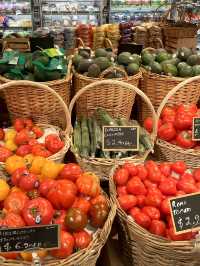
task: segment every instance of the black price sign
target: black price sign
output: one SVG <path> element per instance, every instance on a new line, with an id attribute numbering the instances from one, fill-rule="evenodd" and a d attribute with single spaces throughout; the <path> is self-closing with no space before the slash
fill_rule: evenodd
<path id="1" fill-rule="evenodd" d="M 193 120 L 192 136 L 192 137 L 194 141 L 199 141 L 200 139 L 200 118 L 198 117 L 194 117 Z"/>
<path id="2" fill-rule="evenodd" d="M 42 249 L 52 249 L 59 248 L 60 244 L 60 229 L 59 225 L 49 225 L 45 226 L 29 227 L 18 228 L 0 229 L 0 252 L 20 252 L 28 250 L 31 251 Z"/>
<path id="3" fill-rule="evenodd" d="M 103 142 L 102 140 L 103 146 L 103 150 L 106 151 L 138 151 L 139 149 L 139 127 L 137 126 L 104 126 L 103 129 Z"/>
<path id="4" fill-rule="evenodd" d="M 200 193 L 196 193 L 185 196 L 183 196 L 172 198 L 170 198 L 170 207 L 174 226 L 176 234 L 179 234 L 187 232 L 195 231 L 199 231 L 200 227 L 200 203 L 199 205 L 200 199 Z"/>

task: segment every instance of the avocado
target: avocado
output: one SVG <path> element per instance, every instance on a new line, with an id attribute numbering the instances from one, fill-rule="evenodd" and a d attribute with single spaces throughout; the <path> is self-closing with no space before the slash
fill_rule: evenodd
<path id="1" fill-rule="evenodd" d="M 132 59 L 128 59 L 131 57 L 131 53 L 127 52 L 123 52 L 119 54 L 117 58 L 117 60 L 120 65 L 124 65 L 127 66 L 131 61 L 130 60 Z"/>
<path id="2" fill-rule="evenodd" d="M 196 65 L 192 67 L 193 72 L 193 76 L 197 76 L 200 75 L 200 65 Z"/>
<path id="3" fill-rule="evenodd" d="M 97 49 L 96 48 L 95 55 L 96 58 L 101 57 L 107 57 L 107 51 L 105 49 L 101 48 Z"/>
<path id="4" fill-rule="evenodd" d="M 156 54 L 163 53 L 167 53 L 167 51 L 163 48 L 158 48 L 160 49 L 156 49 Z"/>
<path id="5" fill-rule="evenodd" d="M 142 55 L 142 64 L 145 65 L 151 65 L 154 60 L 154 55 L 153 55 L 149 53 L 146 53 Z"/>
<path id="6" fill-rule="evenodd" d="M 184 47 L 183 48 L 179 48 L 178 51 L 178 58 L 181 60 L 186 61 L 188 57 L 192 54 L 192 50 L 188 48 Z"/>
<path id="7" fill-rule="evenodd" d="M 184 67 L 188 65 L 187 64 L 186 62 L 180 62 L 179 64 L 178 62 L 177 69 L 179 70 Z"/>
<path id="8" fill-rule="evenodd" d="M 169 64 L 164 64 L 163 67 L 163 72 L 167 75 L 173 76 L 177 76 L 178 71 L 177 70 L 176 66 L 172 64 L 171 64 L 167 63 Z"/>
<path id="9" fill-rule="evenodd" d="M 94 59 L 94 63 L 98 65 L 99 66 L 101 71 L 103 71 L 112 65 L 111 64 L 111 63 L 107 57 L 99 57 Z"/>
<path id="10" fill-rule="evenodd" d="M 160 63 L 159 65 L 159 63 L 154 61 L 151 65 L 151 71 L 154 73 L 161 74 L 162 70 L 162 67 Z"/>
<path id="11" fill-rule="evenodd" d="M 77 68 L 79 64 L 79 62 L 82 61 L 80 60 L 84 58 L 80 55 L 78 54 L 77 54 L 75 55 L 74 56 L 72 60 L 73 64 L 73 65 Z"/>
<path id="12" fill-rule="evenodd" d="M 190 55 L 187 59 L 187 63 L 188 65 L 193 66 L 199 64 L 200 64 L 200 56 L 198 55 L 192 54 L 194 55 Z"/>
<path id="13" fill-rule="evenodd" d="M 162 68 L 165 64 L 172 64 L 176 66 L 177 66 L 180 61 L 181 60 L 177 58 L 173 58 L 171 59 L 166 60 L 162 62 L 161 63 Z"/>
<path id="14" fill-rule="evenodd" d="M 164 61 L 169 59 L 168 53 L 164 52 L 160 52 L 162 53 L 158 53 L 156 56 L 155 60 L 159 63 L 163 62 Z"/>
<path id="15" fill-rule="evenodd" d="M 182 77 L 191 77 L 193 74 L 193 68 L 190 66 L 186 64 L 186 65 L 179 68 L 179 76 Z"/>
<path id="16" fill-rule="evenodd" d="M 116 55 L 111 51 L 112 52 L 107 52 L 107 56 L 106 57 L 111 61 L 115 61 L 116 59 Z"/>
<path id="17" fill-rule="evenodd" d="M 86 51 L 82 50 L 80 50 L 79 55 L 84 58 L 87 59 L 91 58 L 90 57 L 90 54 Z"/>
<path id="18" fill-rule="evenodd" d="M 93 64 L 89 66 L 88 71 L 88 72 L 87 76 L 90 77 L 96 78 L 99 77 L 99 76 L 101 72 L 101 69 L 100 68 L 97 64 Z"/>
<path id="19" fill-rule="evenodd" d="M 141 65 L 141 60 L 142 62 L 141 57 L 141 56 L 137 54 L 132 54 L 131 57 L 134 58 L 134 62 L 137 62 L 138 65 Z"/>
<path id="20" fill-rule="evenodd" d="M 139 65 L 135 63 L 130 63 L 132 64 L 129 64 L 127 68 L 127 72 L 129 76 L 137 74 L 139 71 Z"/>
<path id="21" fill-rule="evenodd" d="M 50 81 L 57 80 L 61 79 L 62 75 L 59 71 L 55 70 L 53 71 L 47 71 L 46 74 L 46 81 Z"/>
<path id="22" fill-rule="evenodd" d="M 86 59 L 84 58 L 80 60 L 78 66 L 77 70 L 78 70 L 79 73 L 84 74 L 82 73 L 87 72 L 90 65 L 93 64 L 93 60 L 91 59 Z"/>

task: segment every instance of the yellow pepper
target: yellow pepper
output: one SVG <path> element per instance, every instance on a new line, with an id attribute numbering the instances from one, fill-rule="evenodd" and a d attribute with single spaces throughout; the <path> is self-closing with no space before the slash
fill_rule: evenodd
<path id="1" fill-rule="evenodd" d="M 5 147 L 11 151 L 13 151 L 17 150 L 18 147 L 12 139 L 10 139 L 5 142 Z"/>

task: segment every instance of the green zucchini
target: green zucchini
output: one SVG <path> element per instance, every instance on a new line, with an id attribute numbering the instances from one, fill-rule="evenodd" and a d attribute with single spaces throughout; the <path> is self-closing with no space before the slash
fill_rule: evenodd
<path id="1" fill-rule="evenodd" d="M 96 143 L 94 143 L 95 139 L 95 136 L 93 128 L 93 117 L 91 117 L 87 119 L 87 122 L 89 131 L 90 141 L 90 149 L 91 157 L 93 157 L 94 159 L 95 155 L 96 147 Z"/>
<path id="2" fill-rule="evenodd" d="M 100 107 L 98 109 L 97 107 L 95 114 L 99 120 L 102 127 L 103 126 L 118 126 L 117 122 L 110 116 L 106 110 Z"/>
<path id="3" fill-rule="evenodd" d="M 80 123 L 79 121 L 75 121 L 74 132 L 73 138 L 74 148 L 77 153 L 81 152 L 80 151 L 81 145 L 81 130 Z"/>
<path id="4" fill-rule="evenodd" d="M 82 143 L 81 148 L 81 155 L 84 157 L 88 157 L 90 153 L 90 145 L 89 130 L 87 124 L 87 120 L 86 118 L 82 118 L 81 123 L 81 145 Z"/>

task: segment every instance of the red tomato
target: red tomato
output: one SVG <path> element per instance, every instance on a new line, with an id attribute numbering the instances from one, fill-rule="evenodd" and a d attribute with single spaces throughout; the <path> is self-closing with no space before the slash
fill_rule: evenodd
<path id="1" fill-rule="evenodd" d="M 187 181 L 188 180 L 179 180 L 177 184 L 177 189 L 184 191 L 187 195 L 188 194 L 196 192 L 196 185 L 192 183 Z"/>
<path id="2" fill-rule="evenodd" d="M 179 146 L 183 148 L 189 149 L 193 148 L 196 144 L 195 141 L 192 140 L 192 132 L 190 131 L 183 131 L 179 133 L 176 138 L 177 144 Z"/>
<path id="3" fill-rule="evenodd" d="M 65 224 L 66 211 L 64 210 L 56 210 L 53 216 L 53 224 L 56 224 L 60 225 L 62 231 L 63 230 L 67 230 L 67 228 Z"/>
<path id="4" fill-rule="evenodd" d="M 176 113 L 174 109 L 170 107 L 167 106 L 163 108 L 161 115 L 162 118 L 166 116 L 175 115 Z"/>
<path id="5" fill-rule="evenodd" d="M 76 208 L 81 210 L 82 211 L 87 214 L 88 213 L 91 206 L 91 204 L 87 199 L 83 198 L 79 198 L 81 197 L 77 198 L 76 198 L 72 206 L 72 208 Z"/>
<path id="6" fill-rule="evenodd" d="M 146 214 L 153 220 L 159 220 L 160 218 L 160 211 L 156 208 L 152 206 L 146 206 L 142 208 L 142 212 Z"/>
<path id="7" fill-rule="evenodd" d="M 127 182 L 129 177 L 129 173 L 127 169 L 123 168 L 118 168 L 115 173 L 113 178 L 114 178 L 115 183 L 120 186 L 126 185 Z"/>
<path id="8" fill-rule="evenodd" d="M 77 192 L 77 190 L 76 186 L 72 181 L 68 180 L 58 180 L 53 187 L 49 189 L 49 191 L 47 195 L 48 200 L 51 202 L 56 209 L 65 209 L 70 208 L 73 204 L 75 200 Z"/>
<path id="9" fill-rule="evenodd" d="M 187 130 L 191 129 L 193 121 L 193 117 L 192 114 L 188 113 L 177 113 L 176 115 L 175 124 L 174 124 L 176 129 L 181 130 Z"/>
<path id="10" fill-rule="evenodd" d="M 34 138 L 30 138 L 28 143 L 29 147 L 30 145 L 32 150 L 32 147 L 39 144 L 37 140 Z"/>
<path id="11" fill-rule="evenodd" d="M 195 115 L 197 113 L 198 109 L 196 105 L 197 104 L 184 105 L 182 104 L 178 106 L 177 109 L 177 113 L 189 113 L 193 115 Z"/>
<path id="12" fill-rule="evenodd" d="M 158 130 L 158 136 L 159 138 L 164 140 L 166 141 L 170 141 L 175 138 L 176 134 L 176 131 L 172 123 L 166 123 L 162 125 Z"/>
<path id="13" fill-rule="evenodd" d="M 128 170 L 129 175 L 133 177 L 134 175 L 135 177 L 138 173 L 138 169 L 137 166 L 132 163 L 130 163 L 126 162 L 123 166 L 124 169 Z"/>
<path id="14" fill-rule="evenodd" d="M 24 120 L 20 118 L 16 118 L 18 119 L 15 119 L 14 124 L 14 129 L 19 132 L 20 131 L 23 129 L 24 129 L 25 124 L 24 126 Z"/>
<path id="15" fill-rule="evenodd" d="M 24 175 L 20 178 L 19 183 L 19 187 L 23 190 L 28 192 L 39 187 L 39 182 L 38 178 L 35 174 L 29 173 L 28 175 Z"/>
<path id="16" fill-rule="evenodd" d="M 160 170 L 163 175 L 167 177 L 171 174 L 171 164 L 167 162 L 164 162 L 160 164 L 159 167 Z"/>
<path id="17" fill-rule="evenodd" d="M 157 188 L 157 184 L 153 183 L 152 182 L 148 180 L 144 180 L 144 184 L 147 189 L 149 189 L 149 190 L 153 188 Z"/>
<path id="18" fill-rule="evenodd" d="M 193 172 L 193 175 L 196 181 L 199 182 L 200 182 L 200 168 L 197 169 L 196 168 Z"/>
<path id="19" fill-rule="evenodd" d="M 0 147 L 0 162 L 5 162 L 7 158 L 11 156 L 12 154 L 12 152 L 8 149 L 4 147 Z"/>
<path id="20" fill-rule="evenodd" d="M 177 191 L 176 186 L 176 182 L 173 180 L 175 179 L 173 179 L 169 177 L 170 178 L 167 178 L 163 181 L 160 183 L 159 188 L 161 192 L 165 195 L 176 195 Z"/>
<path id="21" fill-rule="evenodd" d="M 186 181 L 187 182 L 191 182 L 189 183 L 195 184 L 195 180 L 192 174 L 186 173 L 184 173 L 181 177 L 180 179 Z"/>
<path id="22" fill-rule="evenodd" d="M 42 181 L 39 188 L 39 192 L 41 195 L 41 196 L 45 197 L 47 196 L 50 189 L 54 187 L 57 181 L 52 179 L 50 180 L 46 180 Z"/>
<path id="23" fill-rule="evenodd" d="M 18 256 L 18 253 L 10 252 L 6 252 L 8 253 L 0 253 L 0 256 L 5 258 L 8 259 L 12 260 L 16 260 Z"/>
<path id="24" fill-rule="evenodd" d="M 38 198 L 30 200 L 24 207 L 23 212 L 22 210 L 23 217 L 27 225 L 31 226 L 36 225 L 41 225 L 50 224 L 53 218 L 54 212 L 54 210 L 50 202 L 44 198 L 38 197 Z"/>
<path id="25" fill-rule="evenodd" d="M 194 235 L 190 232 L 181 234 L 176 235 L 178 234 L 175 234 L 174 228 L 172 227 L 168 229 L 167 232 L 168 235 L 170 239 L 174 241 L 178 241 L 191 240 L 193 236 Z"/>
<path id="26" fill-rule="evenodd" d="M 44 133 L 43 129 L 42 129 L 38 126 L 34 126 L 32 129 L 33 133 L 35 134 L 36 138 L 38 138 L 42 137 Z"/>
<path id="27" fill-rule="evenodd" d="M 153 206 L 159 208 L 161 204 L 162 200 L 162 195 L 161 195 L 158 193 L 153 191 L 149 191 L 147 195 L 145 200 L 145 204 L 148 206 Z"/>
<path id="28" fill-rule="evenodd" d="M 137 175 L 141 180 L 145 180 L 147 178 L 148 174 L 148 172 L 144 165 L 137 165 L 138 174 Z"/>
<path id="29" fill-rule="evenodd" d="M 0 217 L 0 226 L 5 227 L 15 227 L 13 228 L 19 227 L 23 227 L 25 226 L 25 222 L 24 221 L 20 215 L 12 212 L 8 212 L 2 211 Z"/>
<path id="30" fill-rule="evenodd" d="M 129 211 L 130 216 L 131 215 L 133 219 L 135 219 L 135 215 L 141 212 L 140 208 L 136 207 L 131 208 Z"/>
<path id="31" fill-rule="evenodd" d="M 140 179 L 139 177 L 134 177 L 130 179 L 127 184 L 127 190 L 130 194 L 137 195 L 144 195 L 148 192 L 147 191 L 143 183 Z"/>
<path id="32" fill-rule="evenodd" d="M 0 129 L 0 140 L 4 140 L 5 134 L 4 130 L 1 128 Z"/>
<path id="33" fill-rule="evenodd" d="M 153 119 L 151 117 L 147 117 L 144 121 L 144 124 L 143 125 L 146 130 L 150 133 L 152 132 L 153 128 Z M 158 123 L 158 129 L 162 124 L 162 122 L 159 118 Z"/>
<path id="34" fill-rule="evenodd" d="M 166 234 L 166 226 L 164 222 L 159 220 L 152 220 L 149 230 L 151 233 L 159 236 L 163 236 L 163 238 Z"/>
<path id="35" fill-rule="evenodd" d="M 176 117 L 175 115 L 171 115 L 167 116 L 164 116 L 162 120 L 163 123 L 173 123 L 174 124 Z"/>
<path id="36" fill-rule="evenodd" d="M 24 121 L 25 128 L 28 128 L 26 129 L 31 130 L 33 126 L 33 121 L 31 119 L 25 118 Z"/>
<path id="37" fill-rule="evenodd" d="M 138 195 L 136 196 L 137 200 L 137 206 L 141 207 L 139 208 L 144 207 L 145 203 L 145 201 L 146 197 L 143 195 Z"/>
<path id="38" fill-rule="evenodd" d="M 67 258 L 69 256 L 73 253 L 74 245 L 75 243 L 74 238 L 70 233 L 63 231 L 61 231 L 61 235 L 60 239 L 61 243 L 61 247 L 58 249 L 53 250 L 50 252 L 52 256 L 57 258 L 62 259 Z"/>
<path id="39" fill-rule="evenodd" d="M 128 194 L 126 186 L 118 186 L 117 189 L 117 194 L 118 196 L 127 195 Z"/>
<path id="40" fill-rule="evenodd" d="M 171 165 L 172 172 L 173 171 L 181 175 L 186 171 L 187 167 L 185 163 L 186 162 L 180 161 L 178 161 L 174 163 Z"/>
<path id="41" fill-rule="evenodd" d="M 124 196 L 119 196 L 118 199 L 118 201 L 122 209 L 126 211 L 129 209 L 133 208 L 137 203 L 137 198 L 133 195 L 122 195 Z"/>
<path id="42" fill-rule="evenodd" d="M 169 199 L 167 198 L 163 200 L 161 204 L 160 209 L 163 214 L 168 215 L 170 214 L 170 206 Z"/>
<path id="43" fill-rule="evenodd" d="M 67 163 L 69 164 L 65 164 L 61 172 L 60 173 L 59 177 L 62 179 L 68 179 L 74 182 L 78 179 L 83 172 L 79 165 L 75 163 Z"/>
<path id="44" fill-rule="evenodd" d="M 16 151 L 16 155 L 23 157 L 26 156 L 26 155 L 31 153 L 31 146 L 27 144 L 19 146 L 17 150 Z"/>
<path id="45" fill-rule="evenodd" d="M 134 218 L 136 223 L 140 225 L 142 227 L 146 229 L 148 229 L 150 227 L 151 221 L 150 217 L 146 214 L 142 212 L 140 212 L 134 215 L 136 216 Z"/>
<path id="46" fill-rule="evenodd" d="M 75 240 L 75 248 L 82 249 L 83 249 L 87 248 L 92 240 L 92 236 L 87 232 L 84 230 L 82 230 L 82 231 L 74 233 L 73 235 Z"/>
<path id="47" fill-rule="evenodd" d="M 13 185 L 18 186 L 19 183 L 21 178 L 24 176 L 26 177 L 30 174 L 28 170 L 25 168 L 20 168 L 16 169 L 13 173 L 11 177 L 11 181 Z"/>
<path id="48" fill-rule="evenodd" d="M 48 135 L 45 139 L 45 146 L 48 150 L 54 154 L 55 153 L 56 153 L 61 150 L 64 146 L 64 142 L 62 141 L 58 135 L 54 134 L 52 134 Z"/>
<path id="49" fill-rule="evenodd" d="M 16 134 L 15 138 L 15 142 L 18 146 L 19 145 L 27 144 L 30 138 L 30 134 L 28 130 L 26 129 L 22 129 L 21 131 Z"/>
<path id="50" fill-rule="evenodd" d="M 4 207 L 7 211 L 19 214 L 21 213 L 24 207 L 29 200 L 28 196 L 25 193 L 21 191 L 12 191 L 5 200 L 4 203 Z"/>
<path id="51" fill-rule="evenodd" d="M 181 196 L 187 194 L 183 191 L 179 190 L 178 192 L 177 190 L 177 195 L 175 196 Z M 198 189 L 198 182 L 196 185 Z"/>
<path id="52" fill-rule="evenodd" d="M 32 147 L 32 154 L 35 156 L 40 156 L 46 158 L 52 155 L 52 153 L 45 148 L 42 144 L 37 144 L 33 146 Z"/>
<path id="53" fill-rule="evenodd" d="M 107 204 L 107 200 L 105 196 L 101 194 L 96 197 L 91 199 L 90 202 L 92 205 L 98 204 L 101 203 Z"/>
<path id="54" fill-rule="evenodd" d="M 79 193 L 80 193 L 86 196 L 95 197 L 99 195 L 100 193 L 100 186 L 99 182 L 98 177 L 90 173 L 84 173 L 77 179 L 76 183 Z"/>

